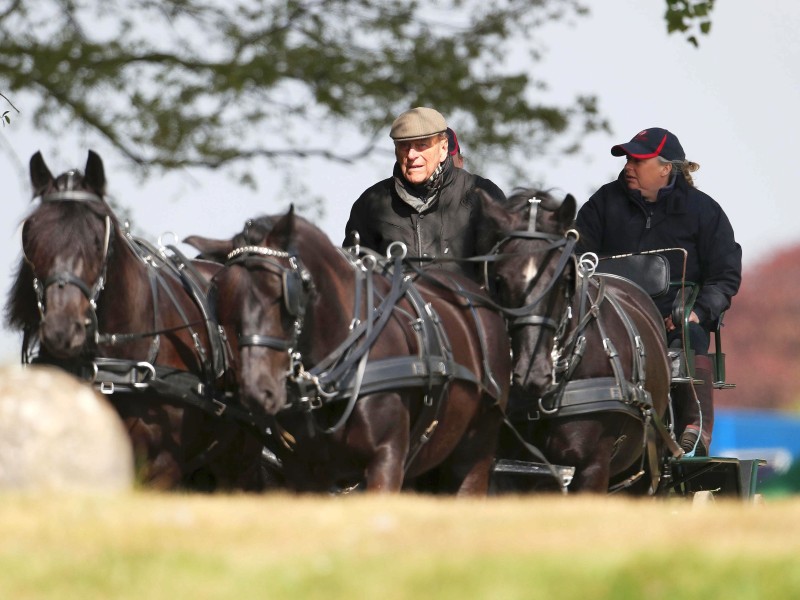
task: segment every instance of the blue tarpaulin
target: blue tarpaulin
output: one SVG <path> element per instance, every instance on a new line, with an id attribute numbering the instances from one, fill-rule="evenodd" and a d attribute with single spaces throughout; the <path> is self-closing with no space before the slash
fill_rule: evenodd
<path id="1" fill-rule="evenodd" d="M 716 410 L 711 452 L 722 456 L 728 450 L 772 448 L 781 448 L 787 450 L 792 456 L 800 458 L 800 416 L 772 411 L 738 410 Z"/>

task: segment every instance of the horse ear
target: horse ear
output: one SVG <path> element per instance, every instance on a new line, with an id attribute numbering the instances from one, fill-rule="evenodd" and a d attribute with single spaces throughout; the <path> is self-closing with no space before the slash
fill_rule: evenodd
<path id="1" fill-rule="evenodd" d="M 294 236 L 295 226 L 295 218 L 294 205 L 291 204 L 287 213 L 278 219 L 274 225 L 268 236 L 269 242 L 271 246 L 288 250 Z"/>
<path id="2" fill-rule="evenodd" d="M 106 182 L 103 163 L 99 155 L 91 150 L 89 150 L 85 171 L 84 181 L 88 186 L 101 196 L 105 194 Z"/>
<path id="3" fill-rule="evenodd" d="M 39 150 L 30 158 L 30 176 L 35 198 L 39 195 L 53 183 L 54 179 L 43 158 Z"/>
<path id="4" fill-rule="evenodd" d="M 181 240 L 186 244 L 190 245 L 200 252 L 199 258 L 209 260 L 216 262 L 223 263 L 227 260 L 227 257 L 234 248 L 233 240 L 219 240 L 193 235 Z"/>
<path id="5" fill-rule="evenodd" d="M 559 224 L 565 229 L 571 227 L 574 223 L 576 215 L 577 203 L 573 195 L 567 194 L 558 210 L 557 217 Z"/>
<path id="6" fill-rule="evenodd" d="M 506 231 L 513 229 L 513 218 L 503 203 L 495 199 L 482 189 L 475 190 L 481 204 L 480 214 L 481 222 L 478 232 L 476 243 L 477 254 L 485 254 L 489 252 Z"/>

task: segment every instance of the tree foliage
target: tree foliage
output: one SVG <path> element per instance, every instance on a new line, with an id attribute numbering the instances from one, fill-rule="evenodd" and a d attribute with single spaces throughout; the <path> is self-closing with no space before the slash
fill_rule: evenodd
<path id="1" fill-rule="evenodd" d="M 7 0 L 0 12 L 0 89 L 14 93 L 34 92 L 36 127 L 55 133 L 75 123 L 108 140 L 116 149 L 139 165 L 218 167 L 256 157 L 320 156 L 337 161 L 353 161 L 370 152 L 393 116 L 412 105 L 431 104 L 450 117 L 459 112 L 475 145 L 506 149 L 525 143 L 527 153 L 545 145 L 554 134 L 563 133 L 574 118 L 581 121 L 583 129 L 601 126 L 593 98 L 578 98 L 567 107 L 543 103 L 532 93 L 545 86 L 528 69 L 513 71 L 505 63 L 511 45 L 527 39 L 525 50 L 537 56 L 534 31 L 548 21 L 583 12 L 576 0 L 503 0 L 489 4 L 481 0 L 444 0 L 433 7 L 413 0 L 99 0 Z M 343 130 L 350 141 L 342 145 Z"/>
<path id="2" fill-rule="evenodd" d="M 685 34 L 687 41 L 695 46 L 699 46 L 698 35 L 709 35 L 711 27 L 711 13 L 714 7 L 715 0 L 666 0 L 667 8 L 665 16 L 668 33 L 679 32 Z"/>
<path id="3" fill-rule="evenodd" d="M 460 134 L 483 153 L 530 157 L 549 148 L 556 138 L 564 151 L 576 150 L 585 133 L 607 128 L 593 96 L 578 97 L 564 106 L 543 101 L 546 82 L 536 79 L 534 67 L 541 54 L 536 32 L 554 20 L 579 16 L 587 11 L 577 0 L 443 0 L 434 4 L 417 0 L 69 0 L 0 0 L 0 92 L 25 95 L 27 110 L 39 130 L 56 135 L 74 128 L 105 140 L 136 165 L 169 169 L 185 166 L 216 168 L 253 163 L 253 158 L 274 159 L 316 156 L 339 162 L 354 162 L 385 143 L 379 137 L 396 114 L 414 105 L 433 105 L 459 126 Z M 669 31 L 686 31 L 691 21 L 707 16 L 714 1 L 666 0 Z M 508 57 L 529 55 L 513 69 Z"/>

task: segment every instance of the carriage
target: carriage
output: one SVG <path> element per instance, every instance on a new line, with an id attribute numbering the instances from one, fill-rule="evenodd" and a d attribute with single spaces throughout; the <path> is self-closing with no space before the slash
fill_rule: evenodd
<path id="1" fill-rule="evenodd" d="M 599 291 L 606 282 L 612 287 L 623 282 L 636 286 L 647 295 L 627 310 L 611 302 L 613 307 L 604 318 L 596 300 L 603 295 L 598 291 L 592 307 L 600 330 L 605 317 L 608 321 L 602 347 L 595 342 L 594 354 L 617 355 L 613 343 L 625 343 L 624 336 L 613 336 L 612 316 L 619 315 L 630 340 L 632 366 L 626 380 L 647 387 L 642 363 L 665 350 L 669 368 L 669 381 L 671 398 L 690 390 L 697 402 L 694 386 L 705 382 L 697 379 L 694 354 L 689 341 L 689 320 L 699 288 L 695 283 L 670 278 L 670 264 L 665 255 L 670 252 L 686 252 L 678 247 L 602 258 L 590 254 L 580 257 L 575 268 L 583 285 L 594 280 Z M 646 454 L 651 453 L 650 476 L 662 467 L 659 478 L 653 477 L 649 493 L 660 495 L 684 495 L 703 502 L 713 495 L 736 496 L 749 500 L 756 497 L 756 473 L 765 460 L 740 460 L 735 458 L 699 456 L 676 449 L 671 429 L 668 438 L 659 419 L 656 397 L 646 394 L 628 393 L 621 384 L 609 394 L 605 394 L 590 371 L 581 373 L 591 379 L 574 381 L 570 353 L 561 350 L 549 365 L 554 374 L 559 369 L 570 373 L 557 384 L 535 389 L 535 395 L 545 396 L 555 390 L 561 394 L 555 410 L 544 411 L 540 401 L 534 419 L 563 419 L 564 414 L 589 414 L 639 404 L 644 420 L 653 417 L 650 435 L 665 437 L 665 453 L 659 454 L 653 464 L 652 439 L 645 438 Z M 484 209 L 490 221 L 498 218 L 503 224 L 501 238 L 492 253 L 514 251 L 523 256 L 506 259 L 505 273 L 498 267 L 501 278 L 511 280 L 521 261 L 540 253 L 551 253 L 570 236 L 577 237 L 577 232 L 569 229 L 576 208 L 570 195 L 564 201 L 534 190 L 522 190 L 510 203 L 518 218 L 509 220 L 505 206 L 498 210 L 489 199 L 485 198 Z M 678 343 L 664 349 L 647 342 L 631 318 L 637 309 L 647 303 L 647 296 L 656 298 L 667 293 L 672 286 L 679 289 L 673 309 L 672 322 L 681 324 L 682 332 Z M 721 332 L 723 313 L 712 332 L 714 351 L 711 362 L 714 390 L 736 387 L 725 378 L 725 356 L 722 350 Z M 513 461 L 498 461 L 496 472 L 521 476 L 544 471 L 539 465 L 530 466 Z M 589 291 L 573 291 L 567 310 L 576 310 L 579 304 L 592 301 Z M 568 279 L 569 274 L 563 262 L 553 268 L 551 259 L 549 279 Z M 613 484 L 609 491 L 619 490 L 632 484 L 633 478 Z M 530 315 L 539 298 L 531 301 L 531 293 L 523 299 L 530 304 L 523 313 Z M 660 414 L 674 426 L 675 416 L 670 403 L 668 414 Z M 535 266 L 540 270 L 547 269 L 548 261 L 546 257 Z M 537 218 L 537 212 L 543 210 L 551 214 L 550 218 Z M 632 478 L 643 476 L 646 472 L 643 455 L 641 470 Z M 590 383 L 596 392 L 587 396 L 585 386 Z M 574 399 L 568 399 L 570 385 L 575 387 Z M 556 327 L 556 347 L 563 332 Z M 610 358 L 616 375 L 620 367 Z M 546 317 L 539 315 L 537 323 Z"/>
<path id="2" fill-rule="evenodd" d="M 242 233 L 230 240 L 189 239 L 211 261 L 186 259 L 174 245 L 153 247 L 123 231 L 103 199 L 104 175 L 99 157 L 90 152 L 85 178 L 75 171 L 54 179 L 38 154 L 31 160 L 31 174 L 42 203 L 23 229 L 24 255 L 9 310 L 25 333 L 24 360 L 51 362 L 85 376 L 110 397 L 130 427 L 150 480 L 160 487 L 263 489 L 285 485 L 301 491 L 400 490 L 478 494 L 510 485 L 515 489 L 550 488 L 623 491 L 654 495 L 730 494 L 752 499 L 759 461 L 682 456 L 670 429 L 668 395 L 670 386 L 693 384 L 692 352 L 666 353 L 647 305 L 653 283 L 639 276 L 661 272 L 651 266 L 630 271 L 631 260 L 608 263 L 608 270 L 626 269 L 599 277 L 572 260 L 571 235 L 563 228 L 575 206 L 525 204 L 519 219 L 493 231 L 507 242 L 524 248 L 515 258 L 543 251 L 529 246 L 542 243 L 557 256 L 534 301 L 510 305 L 488 278 L 483 289 L 460 277 L 417 268 L 399 245 L 387 258 L 357 248 L 337 250 L 318 229 L 293 213 L 247 222 Z M 568 351 L 584 356 L 588 337 L 569 333 L 565 320 L 534 314 L 553 290 L 577 293 L 581 283 L 595 290 L 594 303 L 576 316 L 585 324 L 614 304 L 617 317 L 625 315 L 620 339 L 633 337 L 651 348 L 649 361 L 638 356 L 637 346 L 620 342 L 614 359 L 595 364 L 577 386 L 564 377 L 537 393 L 539 416 L 560 413 L 563 448 L 551 439 L 551 456 L 579 456 L 574 463 L 547 458 L 510 417 L 509 392 L 525 388 L 527 374 L 512 372 L 506 321 L 510 324 L 515 355 L 552 373 L 585 368 L 564 360 Z M 36 236 L 48 209 L 82 227 L 87 239 L 78 245 L 79 258 L 47 256 L 45 235 Z M 512 333 L 550 327 L 563 336 L 558 364 L 547 363 L 551 355 Z M 512 253 L 487 238 L 486 271 L 496 273 Z M 718 328 L 716 338 L 715 387 L 727 387 Z M 573 280 L 565 286 L 561 275 L 572 272 Z M 690 292 L 683 321 L 692 309 Z M 598 386 L 611 394 L 597 397 Z"/>
<path id="3" fill-rule="evenodd" d="M 757 500 L 760 496 L 756 493 L 758 468 L 766 464 L 764 459 L 743 459 L 719 456 L 684 456 L 666 458 L 664 479 L 658 492 L 663 495 L 675 495 L 693 498 L 697 502 L 705 502 L 716 496 L 741 498 L 746 501 Z M 636 283 L 652 296 L 664 293 L 666 286 L 686 286 L 690 291 L 681 309 L 681 321 L 684 332 L 684 339 L 688 339 L 687 330 L 694 299 L 697 292 L 696 287 L 690 282 L 670 280 L 669 263 L 663 258 L 666 250 L 612 257 L 599 261 L 595 272 L 600 276 L 622 277 Z M 669 348 L 668 355 L 671 366 L 671 388 L 699 383 L 694 374 L 693 351 L 689 348 Z M 498 459 L 495 464 L 495 477 L 541 478 L 553 475 L 554 466 L 540 463 Z M 720 390 L 736 387 L 726 380 L 725 355 L 722 349 L 722 316 L 712 332 L 714 347 L 712 359 L 714 377 L 713 388 Z M 554 469 L 568 486 L 574 473 L 574 468 L 559 466 Z"/>

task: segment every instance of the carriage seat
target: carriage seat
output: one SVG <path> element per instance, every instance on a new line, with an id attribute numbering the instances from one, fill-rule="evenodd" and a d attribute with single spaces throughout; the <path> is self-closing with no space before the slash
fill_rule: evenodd
<path id="1" fill-rule="evenodd" d="M 638 285 L 654 298 L 664 295 L 668 292 L 670 285 L 670 271 L 668 259 L 663 254 L 634 254 L 616 257 L 606 257 L 599 260 L 596 272 L 617 275 L 632 281 Z"/>
<path id="2" fill-rule="evenodd" d="M 698 285 L 691 282 L 671 280 L 669 262 L 664 254 L 653 252 L 601 258 L 596 269 L 598 273 L 617 275 L 633 281 L 647 292 L 651 297 L 656 298 L 667 293 L 670 287 L 683 287 L 686 293 L 677 295 L 673 309 L 673 322 L 682 324 L 684 332 L 688 332 L 689 320 L 699 289 Z M 691 382 L 694 374 L 694 353 L 690 347 L 685 354 L 683 347 L 670 347 L 668 352 L 672 367 L 672 383 L 686 383 Z M 721 330 L 724 312 L 717 321 L 712 331 L 714 338 L 714 352 L 711 357 L 714 371 L 714 387 L 720 389 L 731 388 L 736 386 L 725 381 L 725 357 L 721 347 Z M 688 335 L 683 336 L 688 340 Z"/>

